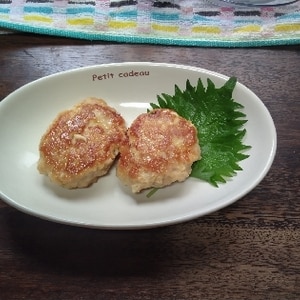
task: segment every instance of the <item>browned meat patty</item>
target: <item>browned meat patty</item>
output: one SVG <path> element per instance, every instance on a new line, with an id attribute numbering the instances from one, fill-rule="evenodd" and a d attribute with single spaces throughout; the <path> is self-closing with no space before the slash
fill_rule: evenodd
<path id="1" fill-rule="evenodd" d="M 201 153 L 196 128 L 191 122 L 181 117 L 174 111 L 167 109 L 156 109 L 148 113 L 138 116 L 127 131 L 127 139 L 120 149 L 120 157 L 117 166 L 117 175 L 124 184 L 130 187 L 134 193 L 140 192 L 141 190 L 153 187 L 159 188 L 170 184 L 177 181 L 184 181 L 189 175 L 191 171 L 191 164 L 201 158 Z"/>
<path id="2" fill-rule="evenodd" d="M 61 186 L 69 189 L 86 187 L 97 181 L 98 177 L 105 175 L 111 166 L 119 152 L 119 148 L 126 135 L 126 128 L 124 119 L 112 108 L 107 105 L 104 100 L 93 98 L 88 98 L 69 110 L 60 113 L 52 123 L 41 139 L 39 147 L 40 157 L 38 164 L 38 169 L 40 173 L 48 175 L 51 180 Z"/>

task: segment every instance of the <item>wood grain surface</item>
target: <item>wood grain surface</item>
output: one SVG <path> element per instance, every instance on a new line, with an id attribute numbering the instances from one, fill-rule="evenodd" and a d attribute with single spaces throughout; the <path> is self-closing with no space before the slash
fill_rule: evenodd
<path id="1" fill-rule="evenodd" d="M 108 231 L 82 228 L 53 223 L 24 214 L 0 201 L 0 299 L 205 299 L 246 299 L 281 300 L 300 299 L 300 227 L 299 158 L 300 50 L 300 46 L 234 49 L 178 47 L 147 45 L 101 43 L 25 34 L 14 33 L 0 35 L 0 100 L 16 89 L 29 82 L 50 74 L 78 67 L 105 63 L 135 61 L 164 62 L 191 65 L 238 77 L 239 81 L 247 86 L 260 97 L 271 113 L 277 129 L 278 147 L 273 166 L 263 181 L 250 193 L 229 207 L 186 223 L 160 228 L 135 231 Z"/>

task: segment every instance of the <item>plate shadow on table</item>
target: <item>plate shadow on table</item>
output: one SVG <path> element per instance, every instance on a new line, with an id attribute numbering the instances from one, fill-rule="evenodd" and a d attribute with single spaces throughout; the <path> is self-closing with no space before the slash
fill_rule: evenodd
<path id="1" fill-rule="evenodd" d="M 182 224 L 152 229 L 138 230 L 102 230 L 74 227 L 67 225 L 49 222 L 23 213 L 13 209 L 7 216 L 5 222 L 17 253 L 22 257 L 21 264 L 29 264 L 30 268 L 53 273 L 72 275 L 76 274 L 98 276 L 148 276 L 170 272 L 174 261 L 178 259 L 184 263 L 193 259 L 201 265 L 206 264 L 207 254 L 207 243 L 213 243 L 217 241 L 208 241 L 206 236 L 203 241 L 189 237 L 183 237 L 179 235 L 178 226 L 185 226 Z"/>

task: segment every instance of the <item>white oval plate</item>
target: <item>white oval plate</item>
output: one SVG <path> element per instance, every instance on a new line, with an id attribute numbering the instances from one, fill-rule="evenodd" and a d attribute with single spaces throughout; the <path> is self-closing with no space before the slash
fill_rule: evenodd
<path id="1" fill-rule="evenodd" d="M 229 77 L 217 73 L 194 67 L 168 64 L 150 63 L 121 63 L 93 66 L 67 71 L 39 79 L 20 88 L 5 98 L 0 105 L 0 196 L 6 203 L 26 213 L 49 220 L 73 225 L 106 229 L 131 229 L 155 227 L 173 224 L 193 219 L 220 209 L 234 202 L 252 190 L 264 177 L 272 164 L 276 150 L 276 132 L 273 121 L 267 109 L 258 97 L 239 82 L 234 90 L 234 98 L 246 107 L 244 111 L 247 115 L 245 144 L 252 146 L 249 158 L 241 162 L 242 171 L 225 184 L 216 188 L 205 182 L 192 178 L 182 183 L 178 183 L 160 190 L 149 199 L 145 193 L 134 195 L 118 181 L 114 167 L 109 174 L 87 189 L 67 190 L 50 183 L 47 177 L 39 174 L 36 167 L 38 159 L 38 147 L 41 136 L 58 113 L 71 107 L 86 97 L 93 96 L 104 99 L 121 113 L 129 125 L 137 115 L 145 112 L 151 102 L 157 102 L 157 95 L 164 92 L 173 95 L 175 84 L 184 89 L 187 78 L 195 85 L 199 77 L 205 82 L 209 78 L 218 86 L 222 86 Z"/>

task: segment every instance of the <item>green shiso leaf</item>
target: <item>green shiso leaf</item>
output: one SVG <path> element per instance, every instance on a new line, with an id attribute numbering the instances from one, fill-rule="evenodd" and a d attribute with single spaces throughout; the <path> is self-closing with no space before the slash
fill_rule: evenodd
<path id="1" fill-rule="evenodd" d="M 175 84 L 175 92 L 173 96 L 164 93 L 157 96 L 158 104 L 152 103 L 150 104 L 153 109 L 158 108 L 168 108 L 174 110 L 181 116 L 189 120 L 194 124 L 198 131 L 198 136 L 203 158 L 193 164 L 190 176 L 204 180 L 217 187 L 219 183 L 224 183 L 242 169 L 239 165 L 240 161 L 245 159 L 249 156 L 243 152 L 252 147 L 243 144 L 243 139 L 246 133 L 246 129 L 242 127 L 247 122 L 246 115 L 242 112 L 243 106 L 232 98 L 233 91 L 238 80 L 232 76 L 222 87 L 216 88 L 215 84 L 208 78 L 206 88 L 200 78 L 196 86 L 192 86 L 189 80 L 186 81 L 186 90 L 182 90 Z"/>

